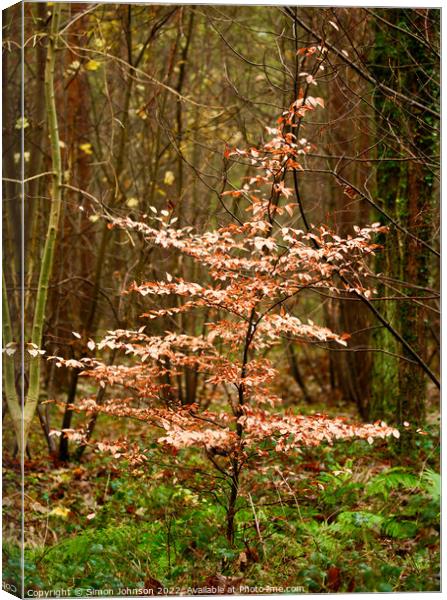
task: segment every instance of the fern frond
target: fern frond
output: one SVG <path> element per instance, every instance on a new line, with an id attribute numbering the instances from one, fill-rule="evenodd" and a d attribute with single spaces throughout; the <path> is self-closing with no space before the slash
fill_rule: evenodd
<path id="1" fill-rule="evenodd" d="M 381 529 L 382 533 L 386 536 L 399 539 L 407 538 L 411 538 L 415 536 L 418 530 L 418 525 L 415 521 L 403 520 L 399 520 L 394 517 L 390 517 L 383 522 Z"/>
<path id="2" fill-rule="evenodd" d="M 400 487 L 407 489 L 417 489 L 422 487 L 421 483 L 421 479 L 417 476 L 399 467 L 396 467 L 381 473 L 370 480 L 366 487 L 367 495 L 382 495 L 386 500 L 391 491 Z"/>
<path id="3" fill-rule="evenodd" d="M 431 497 L 434 502 L 439 502 L 441 494 L 441 478 L 440 474 L 430 469 L 426 469 L 423 473 L 422 478 L 424 485 L 424 489 Z"/>

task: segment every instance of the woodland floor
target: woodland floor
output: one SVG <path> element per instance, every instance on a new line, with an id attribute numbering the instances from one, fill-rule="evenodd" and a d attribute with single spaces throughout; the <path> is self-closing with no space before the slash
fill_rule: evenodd
<path id="1" fill-rule="evenodd" d="M 397 445 L 378 441 L 372 446 L 362 441 L 304 450 L 301 455 L 275 457 L 246 472 L 242 480 L 235 547 L 231 547 L 225 539 L 225 511 L 221 504 L 224 491 L 214 472 L 207 478 L 197 472 L 206 466 L 200 453 L 189 454 L 187 464 L 181 453 L 174 460 L 158 455 L 154 444 L 153 459 L 137 472 L 131 472 L 126 464 L 100 454 L 86 453 L 81 463 L 53 464 L 47 457 L 38 430 L 33 441 L 33 455 L 26 463 L 26 571 L 29 590 L 71 590 L 70 595 L 123 595 L 123 588 L 148 589 L 148 593 L 191 594 L 211 588 L 234 586 L 237 593 L 311 592 L 436 591 L 440 589 L 439 568 L 439 424 L 435 421 L 419 439 L 414 455 L 399 455 Z M 18 470 L 10 455 L 4 450 L 4 538 L 11 540 L 4 544 L 4 581 L 14 583 L 20 552 L 14 541 L 19 524 L 20 497 L 16 489 Z M 97 433 L 113 431 L 119 424 L 100 418 Z M 346 406 L 325 407 L 325 413 L 348 414 Z M 323 409 L 312 405 L 310 413 Z M 260 527 L 257 531 L 254 512 Z"/>

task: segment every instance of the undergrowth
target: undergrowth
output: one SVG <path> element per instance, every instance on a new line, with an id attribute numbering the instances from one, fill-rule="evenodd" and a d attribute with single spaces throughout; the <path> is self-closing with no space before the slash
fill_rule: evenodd
<path id="1" fill-rule="evenodd" d="M 243 488 L 237 516 L 237 542 L 230 548 L 222 528 L 225 515 L 223 489 L 216 480 L 205 481 L 191 471 L 183 473 L 155 463 L 147 470 L 132 474 L 126 467 L 96 456 L 93 469 L 73 466 L 53 472 L 29 472 L 30 494 L 38 498 L 42 490 L 49 490 L 46 502 L 54 508 L 29 530 L 34 533 L 25 549 L 28 589 L 112 590 L 116 595 L 122 587 L 144 588 L 149 580 L 173 591 L 203 586 L 209 577 L 218 574 L 250 587 L 291 586 L 306 592 L 349 592 L 434 591 L 439 589 L 439 520 L 440 480 L 435 463 L 427 458 L 416 470 L 414 463 L 397 465 L 385 445 L 374 449 L 359 440 L 340 451 L 338 446 L 308 450 L 302 456 L 284 457 L 283 462 L 251 471 L 242 483 Z M 19 556 L 16 546 L 6 544 L 4 563 L 5 581 L 16 567 Z M 433 440 L 425 439 L 425 456 L 432 456 Z"/>

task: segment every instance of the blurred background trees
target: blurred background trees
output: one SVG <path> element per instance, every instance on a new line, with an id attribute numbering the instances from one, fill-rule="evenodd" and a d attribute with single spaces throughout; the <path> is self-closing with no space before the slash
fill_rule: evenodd
<path id="1" fill-rule="evenodd" d="M 303 317 L 322 314 L 332 329 L 351 333 L 349 348 L 289 345 L 283 392 L 285 404 L 345 402 L 366 419 L 384 418 L 396 426 L 408 421 L 412 430 L 424 425 L 428 413 L 436 410 L 436 392 L 439 369 L 439 9 L 308 8 L 57 3 L 61 13 L 57 31 L 54 87 L 61 159 L 61 209 L 44 319 L 42 348 L 48 353 L 78 359 L 87 353 L 87 343 L 111 328 L 137 328 L 147 322 L 139 317 L 148 307 L 135 297 L 121 295 L 130 284 L 171 272 L 198 282 L 205 274 L 186 272 L 193 267 L 118 230 L 110 230 L 102 215 L 139 217 L 155 210 L 177 217 L 180 226 L 191 225 L 200 230 L 225 224 L 245 211 L 244 201 L 221 193 L 242 187 L 251 170 L 225 157 L 225 148 L 261 145 L 265 128 L 298 97 L 313 95 L 324 98 L 326 109 L 303 119 L 296 130 L 304 148 L 311 139 L 313 147 L 303 158 L 304 170 L 288 182 L 301 211 L 292 226 L 326 223 L 344 236 L 356 225 L 379 221 L 391 229 L 381 240 L 385 248 L 371 265 L 371 280 L 377 292 L 367 305 L 347 291 L 343 300 L 311 292 L 299 303 Z M 19 47 L 15 7 L 4 14 L 3 120 L 4 276 L 15 344 L 20 342 L 20 169 L 23 160 L 25 179 L 25 297 L 25 344 L 29 344 L 50 213 L 54 202 L 51 186 L 54 158 L 49 138 L 48 105 L 45 95 L 45 68 L 55 15 L 55 4 L 29 3 L 25 4 L 25 117 L 20 121 Z M 38 412 L 32 427 L 45 435 L 50 452 L 65 461 L 71 456 L 66 438 L 56 441 L 48 432 L 71 425 L 70 403 L 76 402 L 79 386 L 78 373 L 55 368 L 54 362 L 42 361 Z M 198 383 L 197 373 L 186 368 L 172 385 L 184 403 L 194 402 Z M 202 328 L 205 317 L 150 322 L 154 336 L 168 327 L 193 334 Z M 16 354 L 3 358 L 15 370 L 16 390 L 20 396 L 20 369 Z M 324 60 L 317 61 L 303 48 L 325 47 Z M 52 398 L 65 399 L 65 412 L 43 402 Z M 40 359 L 29 345 L 26 362 Z M 21 157 L 20 134 L 24 134 L 25 150 Z M 108 391 L 102 388 L 96 391 L 99 401 Z M 29 386 L 28 365 L 23 385 Z"/>

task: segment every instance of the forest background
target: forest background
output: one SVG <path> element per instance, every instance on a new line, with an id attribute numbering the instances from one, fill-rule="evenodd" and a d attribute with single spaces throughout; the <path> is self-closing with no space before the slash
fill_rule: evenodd
<path id="1" fill-rule="evenodd" d="M 36 589 L 52 587 L 189 586 L 219 578 L 220 584 L 303 586 L 304 591 L 385 591 L 438 589 L 439 412 L 440 12 L 436 9 L 326 8 L 101 4 L 26 3 L 24 9 L 24 114 L 20 104 L 20 6 L 3 14 L 3 393 L 6 534 L 6 579 L 13 586 L 18 568 L 17 523 L 18 497 L 13 494 L 20 475 L 18 455 L 25 451 L 27 564 L 28 585 Z M 153 219 L 204 232 L 244 222 L 253 203 L 247 184 L 257 168 L 242 152 L 259 152 L 268 142 L 281 117 L 297 99 L 308 108 L 294 121 L 297 167 L 289 172 L 275 198 L 278 226 L 313 231 L 324 224 L 343 240 L 364 226 L 378 221 L 389 229 L 373 236 L 380 249 L 366 262 L 358 290 L 348 287 L 340 292 L 310 289 L 286 310 L 346 336 L 346 347 L 328 339 L 307 343 L 283 335 L 271 358 L 279 374 L 273 389 L 291 415 L 322 413 L 358 421 L 385 421 L 399 430 L 399 440 L 369 444 L 363 440 L 280 455 L 271 468 L 280 470 L 274 481 L 267 467 L 256 466 L 241 484 L 236 531 L 227 535 L 228 504 L 214 474 L 190 476 L 202 459 L 191 448 L 161 459 L 153 447 L 149 469 L 96 452 L 97 444 L 157 437 L 146 424 L 79 409 L 87 396 L 102 408 L 116 397 L 110 378 L 84 379 L 82 360 L 98 356 L 109 369 L 132 363 L 121 355 L 122 345 L 99 352 L 100 340 L 112 330 L 136 332 L 149 322 L 142 314 L 166 306 L 163 301 L 126 293 L 134 282 L 165 281 L 168 276 L 201 283 L 207 280 L 207 268 L 150 243 L 144 233 L 124 227 L 109 227 L 112 221 Z M 161 400 L 208 410 L 227 391 L 222 380 L 211 390 L 199 368 L 184 364 L 167 383 L 170 393 Z M 198 337 L 209 316 L 177 312 L 150 321 L 151 336 L 162 336 L 166 330 Z M 25 181 L 23 250 L 20 205 L 22 167 Z M 83 428 L 85 436 L 79 443 L 59 431 Z M 25 348 L 25 373 L 21 376 L 19 344 Z M 21 417 L 28 443 L 22 445 Z M 25 315 L 23 338 L 20 329 L 21 310 Z M 26 399 L 23 415 L 18 399 Z"/>

